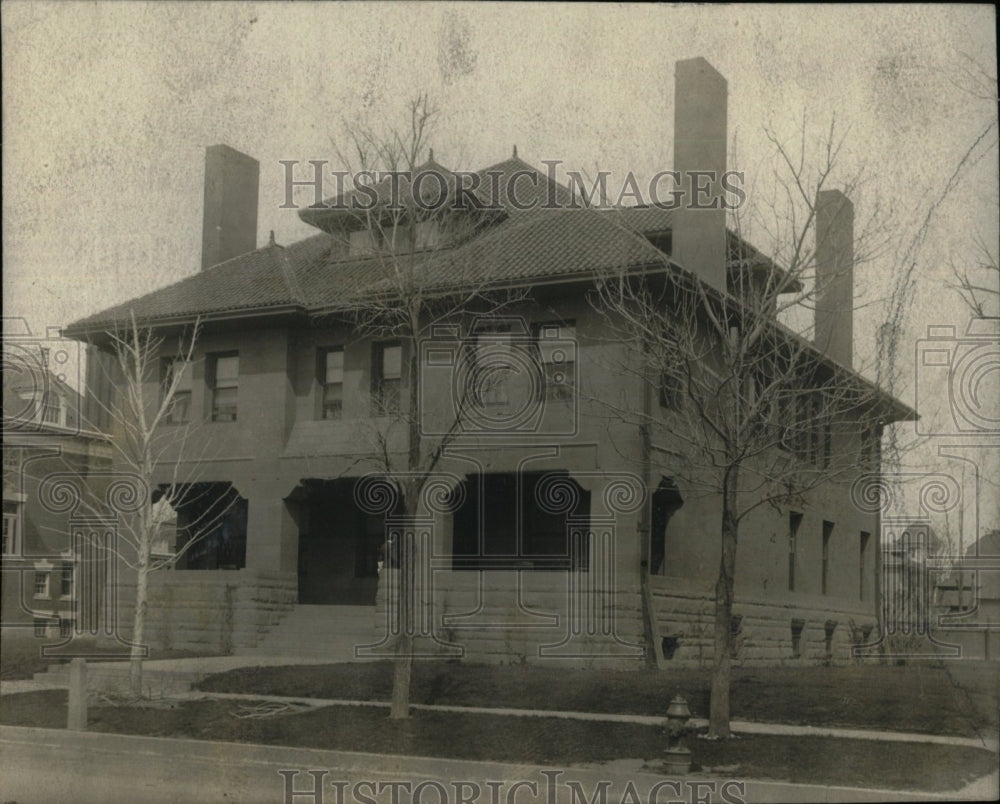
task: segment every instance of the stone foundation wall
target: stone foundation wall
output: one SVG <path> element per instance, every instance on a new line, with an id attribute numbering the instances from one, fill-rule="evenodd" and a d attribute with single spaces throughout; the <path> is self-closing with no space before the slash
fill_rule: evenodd
<path id="1" fill-rule="evenodd" d="M 643 666 L 643 625 L 640 593 L 600 588 L 598 579 L 588 573 L 491 571 L 487 572 L 442 573 L 436 577 L 432 588 L 422 587 L 417 622 L 418 646 L 471 662 L 510 664 L 561 662 L 574 666 Z M 397 633 L 388 619 L 389 597 L 398 581 L 396 569 L 382 572 L 376 611 L 376 628 L 381 636 Z"/>
<path id="2" fill-rule="evenodd" d="M 866 630 L 872 640 L 878 637 L 875 613 L 837 604 L 837 599 L 831 599 L 827 605 L 818 605 L 814 595 L 799 601 L 778 602 L 736 595 L 733 613 L 739 627 L 735 630 L 733 658 L 735 665 L 848 664 L 851 660 L 851 646 L 860 643 Z M 713 656 L 714 590 L 682 579 L 658 577 L 651 579 L 654 640 L 658 665 L 709 667 Z M 797 650 L 793 644 L 792 622 L 802 623 Z M 831 639 L 827 642 L 827 626 L 832 626 Z"/>
<path id="3" fill-rule="evenodd" d="M 155 648 L 206 651 L 228 654 L 241 647 L 254 647 L 259 639 L 292 609 L 297 599 L 297 582 L 294 574 L 251 570 L 220 571 L 180 570 L 155 573 L 150 576 L 149 606 L 146 631 L 149 644 Z"/>

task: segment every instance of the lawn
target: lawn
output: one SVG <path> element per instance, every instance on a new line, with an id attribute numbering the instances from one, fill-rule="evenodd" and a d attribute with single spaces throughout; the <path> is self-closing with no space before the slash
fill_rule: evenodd
<path id="1" fill-rule="evenodd" d="M 243 718 L 253 702 L 226 700 L 178 701 L 171 707 L 91 706 L 88 727 L 94 731 L 382 753 L 559 765 L 609 762 L 622 759 L 642 759 L 650 772 L 671 776 L 662 766 L 666 740 L 661 727 L 541 717 L 521 717 L 417 710 L 408 721 L 388 721 L 386 709 L 367 706 L 333 706 L 264 718 Z M 764 735 L 717 742 L 689 738 L 695 772 L 738 779 L 771 779 L 805 783 L 939 791 L 954 790 L 996 768 L 996 755 L 984 750 L 943 745 Z M 66 724 L 66 692 L 44 691 L 5 696 L 0 711 L 0 723 L 57 728 Z"/>
<path id="2" fill-rule="evenodd" d="M 977 729 L 997 727 L 997 684 L 980 685 L 975 705 L 963 687 L 956 686 L 943 668 L 921 665 L 897 666 L 872 665 L 860 667 L 789 667 L 734 669 L 731 711 L 734 719 L 834 727 L 857 727 L 976 737 Z M 665 714 L 670 698 L 679 693 L 686 698 L 695 717 L 708 717 L 710 678 L 709 671 L 685 670 L 635 671 L 588 670 L 537 666 L 500 667 L 466 664 L 417 662 L 414 666 L 411 699 L 414 703 L 639 714 L 659 716 Z M 392 672 L 387 662 L 362 664 L 243 668 L 207 678 L 198 687 L 207 691 L 373 701 L 384 701 L 390 698 Z"/>
<path id="3" fill-rule="evenodd" d="M 37 640 L 30 637 L 5 637 L 0 643 L 0 679 L 5 681 L 10 680 L 31 679 L 34 674 L 46 671 L 51 666 L 68 660 L 55 657 L 43 657 L 41 653 L 43 645 L 56 646 L 59 640 Z M 78 640 L 73 642 L 73 651 L 78 652 L 86 651 L 90 654 L 87 658 L 88 662 L 101 661 L 98 657 L 101 653 L 109 654 L 107 660 L 120 661 L 124 658 L 121 654 L 123 649 L 120 645 L 114 647 Z M 202 652 L 173 650 L 160 650 L 150 649 L 149 659 L 191 658 L 218 654 Z"/>

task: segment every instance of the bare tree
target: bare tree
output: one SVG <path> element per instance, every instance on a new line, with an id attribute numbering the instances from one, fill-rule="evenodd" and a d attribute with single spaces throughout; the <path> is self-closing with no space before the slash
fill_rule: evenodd
<path id="1" fill-rule="evenodd" d="M 353 175 L 370 178 L 363 200 L 358 192 L 342 197 L 346 237 L 363 240 L 354 250 L 371 259 L 371 282 L 364 294 L 350 301 L 350 311 L 341 315 L 358 338 L 390 340 L 399 346 L 400 376 L 373 388 L 372 406 L 375 417 L 368 425 L 371 453 L 368 459 L 395 489 L 398 508 L 405 517 L 416 517 L 422 493 L 437 468 L 448 444 L 459 434 L 481 388 L 463 387 L 453 401 L 453 415 L 446 425 L 428 433 L 421 423 L 426 414 L 420 392 L 420 345 L 440 324 L 466 326 L 471 318 L 495 317 L 525 295 L 517 291 L 489 289 L 489 276 L 470 261 L 465 262 L 455 249 L 504 212 L 486 203 L 462 205 L 456 176 L 435 162 L 427 144 L 437 113 L 424 95 L 409 104 L 409 119 L 404 127 L 372 128 L 353 123 L 347 125 L 347 150 L 334 146 L 337 156 Z M 400 544 L 391 547 L 386 566 L 399 573 L 398 593 L 389 602 L 401 631 L 395 649 L 391 719 L 408 718 L 416 601 L 415 574 L 417 547 L 411 530 L 404 529 Z M 397 448 L 400 430 L 405 448 Z"/>
<path id="2" fill-rule="evenodd" d="M 775 262 L 746 244 L 738 216 L 735 237 L 730 237 L 728 290 L 716 289 L 663 256 L 661 265 L 639 271 L 622 268 L 599 279 L 595 304 L 625 343 L 641 344 L 619 368 L 641 382 L 648 402 L 638 411 L 633 403 L 617 407 L 615 414 L 643 426 L 676 475 L 691 491 L 720 500 L 720 556 L 715 588 L 710 735 L 729 737 L 733 593 L 741 522 L 762 506 L 802 505 L 811 490 L 855 476 L 859 463 L 859 433 L 874 468 L 882 422 L 890 416 L 883 395 L 851 369 L 825 357 L 806 336 L 813 323 L 806 315 L 821 300 L 824 287 L 840 279 L 826 269 L 817 277 L 816 221 L 824 191 L 829 189 L 842 143 L 831 126 L 819 160 L 810 164 L 803 136 L 802 153 L 793 153 L 771 135 L 778 159 L 778 206 L 766 208 L 759 227 L 775 238 Z M 881 231 L 877 221 L 864 227 L 854 259 L 866 259 L 879 247 Z"/>
<path id="3" fill-rule="evenodd" d="M 129 683 L 131 694 L 141 696 L 145 632 L 149 603 L 149 574 L 174 563 L 220 524 L 233 502 L 231 497 L 193 506 L 198 511 L 177 536 L 177 541 L 154 557 L 154 549 L 165 535 L 164 526 L 178 509 L 200 503 L 198 467 L 206 454 L 207 441 L 195 439 L 195 427 L 188 420 L 185 409 L 190 401 L 181 390 L 191 375 L 191 366 L 199 328 L 198 322 L 171 347 L 153 328 L 139 325 L 133 313 L 128 322 L 105 333 L 113 359 L 111 368 L 115 398 L 98 403 L 108 418 L 115 471 L 133 476 L 140 498 L 130 511 L 119 515 L 117 558 L 136 574 L 136 592 L 131 640 Z M 171 474 L 164 483 L 161 471 L 169 465 Z"/>
<path id="4" fill-rule="evenodd" d="M 1000 263 L 994 250 L 988 245 L 983 237 L 979 236 L 975 238 L 975 252 L 971 266 L 968 259 L 958 263 L 955 259 L 950 260 L 952 279 L 947 283 L 949 287 L 956 291 L 974 316 L 981 318 L 1000 315 Z"/>

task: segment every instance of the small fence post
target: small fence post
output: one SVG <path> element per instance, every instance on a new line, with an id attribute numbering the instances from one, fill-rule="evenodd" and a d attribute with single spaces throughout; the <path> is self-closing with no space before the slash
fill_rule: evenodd
<path id="1" fill-rule="evenodd" d="M 68 715 L 67 730 L 86 730 L 87 724 L 87 669 L 86 660 L 82 658 L 74 658 L 70 661 Z"/>

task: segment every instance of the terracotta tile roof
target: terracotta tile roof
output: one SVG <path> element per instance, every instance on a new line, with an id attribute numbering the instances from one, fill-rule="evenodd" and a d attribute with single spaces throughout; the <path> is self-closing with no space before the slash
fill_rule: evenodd
<path id="1" fill-rule="evenodd" d="M 569 203 L 569 190 L 515 157 L 480 170 L 486 191 L 493 192 L 486 182 L 498 181 L 501 191 L 499 200 L 504 210 L 485 220 L 477 234 L 451 247 L 413 254 L 426 288 L 443 288 L 465 284 L 506 283 L 564 277 L 640 265 L 663 264 L 666 255 L 652 245 L 642 234 L 670 229 L 671 211 L 650 207 L 609 210 L 539 208 L 553 196 L 563 208 Z M 346 309 L 367 295 L 391 290 L 387 266 L 375 258 L 348 258 L 344 239 L 321 233 L 286 247 L 271 244 L 188 277 L 166 287 L 79 320 L 65 329 L 70 336 L 102 330 L 128 319 L 132 309 L 141 321 L 189 320 L 195 316 L 210 318 L 239 313 L 289 310 L 306 314 L 335 309 Z M 519 205 L 533 208 L 519 211 L 503 191 L 517 173 L 523 172 L 514 185 Z M 428 163 L 423 168 L 440 168 L 436 163 Z"/>
<path id="2" fill-rule="evenodd" d="M 476 172 L 481 178 L 480 195 L 492 203 L 499 203 L 507 213 L 516 215 L 550 206 L 568 207 L 572 199 L 571 191 L 563 185 L 553 180 L 516 156 Z M 514 199 L 510 197 L 508 189 L 513 189 Z"/>
<path id="3" fill-rule="evenodd" d="M 209 317 L 228 313 L 285 308 L 307 312 L 346 308 L 365 295 L 392 288 L 386 277 L 387 267 L 376 258 L 346 259 L 343 241 L 323 233 L 286 247 L 272 244 L 200 272 L 161 289 L 74 322 L 65 331 L 71 335 L 102 329 L 129 318 L 131 309 L 141 321 L 183 320 L 198 315 Z M 517 281 L 562 276 L 661 261 L 664 255 L 609 216 L 590 209 L 534 209 L 502 217 L 472 237 L 452 247 L 417 253 L 413 257 L 425 277 L 425 287 Z M 537 196 L 521 196 L 522 181 L 526 190 L 534 188 L 532 181 L 518 178 L 515 191 L 521 204 L 541 203 L 550 193 L 548 179 L 538 172 Z M 515 158 L 483 170 L 501 176 L 501 185 L 517 171 L 530 170 L 530 166 Z M 557 185 L 552 191 L 564 201 L 566 189 Z M 503 195 L 502 204 L 511 201 Z"/>
<path id="4" fill-rule="evenodd" d="M 297 276 L 304 266 L 323 258 L 336 248 L 331 236 L 319 234 L 287 247 L 269 245 L 187 277 L 173 284 L 77 321 L 65 329 L 68 334 L 106 327 L 127 320 L 132 309 L 140 320 L 169 320 L 229 311 L 262 309 L 284 306 L 304 306 L 305 300 Z"/>

